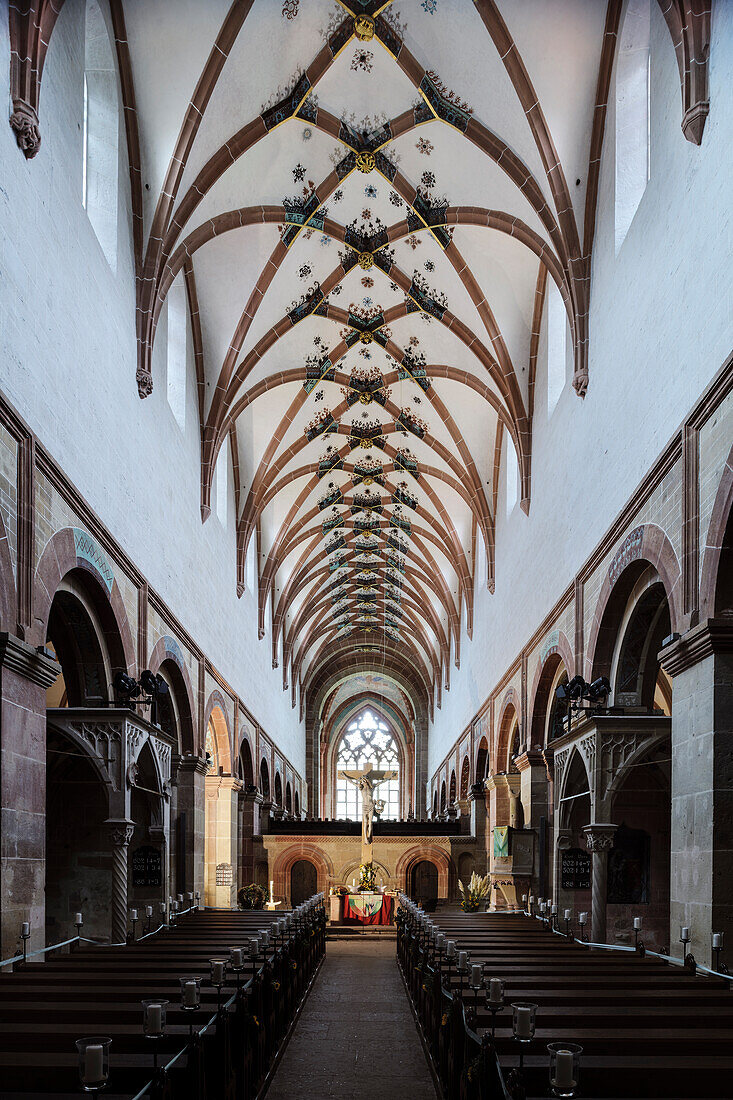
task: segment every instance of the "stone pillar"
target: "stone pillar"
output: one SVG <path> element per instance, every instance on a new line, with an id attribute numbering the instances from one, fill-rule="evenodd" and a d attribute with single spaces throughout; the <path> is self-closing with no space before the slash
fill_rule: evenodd
<path id="1" fill-rule="evenodd" d="M 242 885 L 248 885 L 254 881 L 255 871 L 255 846 L 254 837 L 260 835 L 260 809 L 263 803 L 262 794 L 253 786 L 248 788 L 240 794 L 240 803 L 242 808 L 240 837 L 241 851 L 241 879 Z"/>
<path id="2" fill-rule="evenodd" d="M 206 845 L 205 850 L 206 872 L 205 901 L 207 905 L 223 908 L 236 908 L 236 897 L 239 861 L 237 827 L 238 821 L 238 796 L 242 786 L 241 781 L 232 776 L 209 775 L 205 776 L 206 800 Z M 231 881 L 217 884 L 217 868 L 223 866 L 227 868 L 227 878 L 231 870 Z"/>
<path id="3" fill-rule="evenodd" d="M 592 854 L 592 920 L 591 939 L 597 943 L 606 943 L 607 874 L 608 852 L 613 845 L 614 836 L 618 826 L 614 824 L 604 823 L 594 823 L 584 827 L 587 845 Z"/>
<path id="4" fill-rule="evenodd" d="M 185 891 L 198 892 L 204 899 L 205 827 L 205 782 L 206 766 L 205 757 L 192 754 L 182 757 L 179 764 L 177 790 L 177 811 L 179 816 L 185 814 L 185 825 L 183 829 L 184 849 L 183 861 L 185 873 Z"/>
<path id="5" fill-rule="evenodd" d="M 488 869 L 488 820 L 486 794 L 483 782 L 471 786 L 468 796 L 470 815 L 471 833 L 476 840 L 475 855 L 476 874 L 485 875 Z"/>
<path id="6" fill-rule="evenodd" d="M 134 833 L 134 822 L 123 820 L 107 820 L 112 853 L 112 893 L 111 938 L 113 943 L 121 943 L 126 941 L 128 918 L 128 854 L 129 844 Z"/>
<path id="7" fill-rule="evenodd" d="M 660 653 L 661 665 L 673 678 L 672 714 L 671 833 L 670 936 L 672 950 L 681 954 L 679 939 L 680 924 L 691 928 L 690 951 L 701 964 L 711 964 L 711 933 L 724 932 L 729 966 L 733 943 L 733 619 L 710 619 L 687 632 Z"/>
<path id="8" fill-rule="evenodd" d="M 36 648 L 4 632 L 0 637 L 0 822 L 0 887 L 2 958 L 14 955 L 20 943 L 20 926 L 25 920 L 31 924 L 30 950 L 43 947 L 45 938 L 46 764 L 46 690 L 56 679 L 60 670 L 58 664 L 45 650 Z"/>

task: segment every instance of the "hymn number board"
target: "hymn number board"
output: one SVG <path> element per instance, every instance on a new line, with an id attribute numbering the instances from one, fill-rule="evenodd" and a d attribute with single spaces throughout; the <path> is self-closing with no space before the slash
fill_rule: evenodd
<path id="1" fill-rule="evenodd" d="M 162 887 L 162 859 L 160 850 L 151 846 L 141 846 L 132 852 L 132 876 L 133 886 L 155 888 Z"/>
<path id="2" fill-rule="evenodd" d="M 579 889 L 591 889 L 591 857 L 590 853 L 579 848 L 570 848 L 561 852 L 561 883 L 562 889 L 570 890 Z"/>

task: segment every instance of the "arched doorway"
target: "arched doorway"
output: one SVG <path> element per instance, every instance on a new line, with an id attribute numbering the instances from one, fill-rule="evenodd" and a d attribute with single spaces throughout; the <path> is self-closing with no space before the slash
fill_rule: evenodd
<path id="1" fill-rule="evenodd" d="M 295 907 L 311 897 L 317 892 L 317 870 L 314 864 L 309 860 L 302 859 L 297 861 L 291 866 L 290 879 L 290 896 L 291 906 Z"/>
<path id="2" fill-rule="evenodd" d="M 430 911 L 434 910 L 438 897 L 438 869 L 432 861 L 426 860 L 420 860 L 413 866 L 410 876 L 410 891 L 412 899 L 422 904 L 423 908 Z"/>

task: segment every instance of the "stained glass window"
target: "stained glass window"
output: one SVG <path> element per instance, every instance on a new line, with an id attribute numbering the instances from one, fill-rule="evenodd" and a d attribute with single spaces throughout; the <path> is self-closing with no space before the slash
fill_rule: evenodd
<path id="1" fill-rule="evenodd" d="M 338 749 L 336 767 L 337 771 L 360 769 L 372 764 L 378 769 L 399 771 L 399 756 L 396 741 L 387 724 L 379 718 L 369 709 L 365 709 L 356 720 L 350 723 L 343 735 Z M 336 816 L 340 819 L 361 820 L 361 796 L 357 787 L 347 780 L 337 778 Z M 375 795 L 386 803 L 381 818 L 395 820 L 399 818 L 399 777 L 380 784 Z"/>

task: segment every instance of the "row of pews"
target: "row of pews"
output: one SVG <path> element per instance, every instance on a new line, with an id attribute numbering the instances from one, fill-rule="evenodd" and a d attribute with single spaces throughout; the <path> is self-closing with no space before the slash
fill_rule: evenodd
<path id="1" fill-rule="evenodd" d="M 501 1100 L 550 1096 L 548 1044 L 557 1042 L 582 1046 L 577 1094 L 585 1098 L 720 1098 L 733 1096 L 733 994 L 725 978 L 696 976 L 693 970 L 671 965 L 648 955 L 589 948 L 549 930 L 543 922 L 523 914 L 439 913 L 433 925 L 469 957 L 468 975 L 460 975 L 434 947 L 435 938 L 424 926 L 424 918 L 415 919 L 406 898 L 398 914 L 398 959 L 426 1045 L 448 1100 Z M 484 988 L 479 994 L 470 988 L 471 966 L 480 964 L 485 987 L 493 976 L 505 982 L 505 1006 L 492 1021 Z M 535 1033 L 530 1042 L 520 1045 L 513 1036 L 511 1004 L 518 1002 L 537 1004 Z"/>
<path id="2" fill-rule="evenodd" d="M 0 1095 L 3 1099 L 82 1096 L 79 1058 L 75 1041 L 90 1036 L 111 1038 L 108 1085 L 102 1094 L 112 1100 L 146 1096 L 156 1100 L 249 1100 L 265 1088 L 325 952 L 325 914 L 321 895 L 292 915 L 289 931 L 282 918 L 277 937 L 273 926 L 284 914 L 217 910 L 196 911 L 179 918 L 174 926 L 126 946 L 91 946 L 42 961 L 30 961 L 0 975 Z M 142 1000 L 158 997 L 168 999 L 166 1027 L 160 1039 L 144 1035 Z M 229 960 L 232 947 L 244 950 L 238 973 L 227 964 L 221 989 L 211 984 L 210 959 Z M 201 977 L 199 1008 L 183 1009 L 181 977 Z M 249 954 L 261 928 L 270 931 L 268 947 L 262 938 L 257 956 Z"/>

